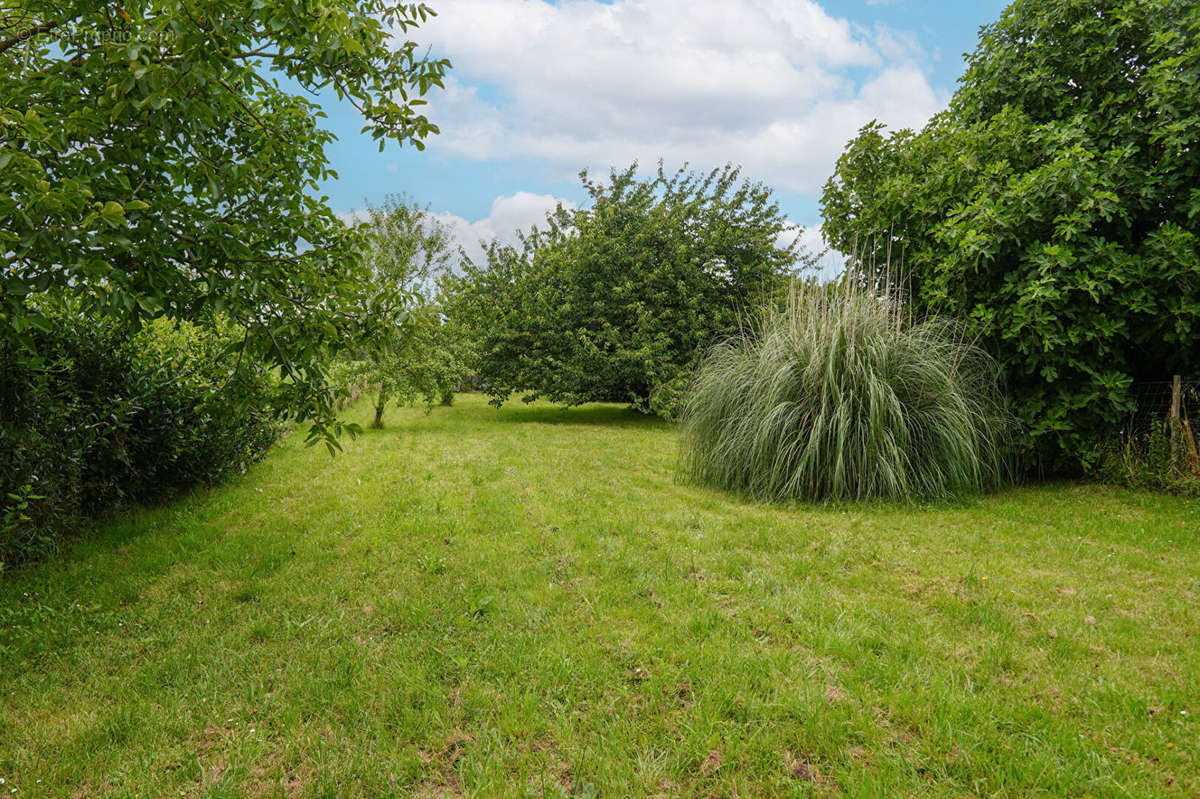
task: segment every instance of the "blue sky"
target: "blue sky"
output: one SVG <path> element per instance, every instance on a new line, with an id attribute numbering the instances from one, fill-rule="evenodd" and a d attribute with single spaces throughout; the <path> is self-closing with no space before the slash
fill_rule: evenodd
<path id="1" fill-rule="evenodd" d="M 447 91 L 431 95 L 428 115 L 443 128 L 423 152 L 390 144 L 380 153 L 351 106 L 326 101 L 327 125 L 340 138 L 327 151 L 340 178 L 324 186 L 335 209 L 345 213 L 399 192 L 431 206 L 467 245 L 536 223 L 557 200 L 575 204 L 584 198 L 575 174 L 584 167 L 598 172 L 636 160 L 650 168 L 661 156 L 670 168 L 686 162 L 703 170 L 729 162 L 742 164 L 748 176 L 771 185 L 789 219 L 814 231 L 819 223 L 818 195 L 843 145 L 859 126 L 875 117 L 893 127 L 918 126 L 945 104 L 963 70 L 963 53 L 973 49 L 980 26 L 997 19 L 1005 4 L 996 0 L 601 0 L 430 0 L 439 16 L 412 37 L 454 63 Z"/>

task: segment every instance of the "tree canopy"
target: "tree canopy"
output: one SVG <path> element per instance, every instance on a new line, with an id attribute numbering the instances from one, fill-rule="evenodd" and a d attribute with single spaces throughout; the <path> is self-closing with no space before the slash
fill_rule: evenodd
<path id="1" fill-rule="evenodd" d="M 702 175 L 682 170 L 639 179 L 636 164 L 599 182 L 580 174 L 591 205 L 575 210 L 560 207 L 548 216 L 545 225 L 522 236 L 517 247 L 492 243 L 485 264 L 466 263 L 448 304 L 450 314 L 473 330 L 479 377 L 497 405 L 517 391 L 528 401 L 541 396 L 568 405 L 594 401 L 628 402 L 638 409 L 670 414 L 702 350 L 736 329 L 738 315 L 774 291 L 778 278 L 796 264 L 798 243 L 785 241 L 790 228 L 766 186 L 741 179 L 739 170 L 729 166 Z"/>
<path id="2" fill-rule="evenodd" d="M 0 290 L 0 348 L 14 357 L 38 359 L 33 329 L 50 325 L 37 300 L 45 292 L 71 292 L 133 327 L 157 315 L 191 320 L 216 310 L 242 328 L 239 351 L 278 367 L 285 378 L 281 412 L 315 421 L 311 435 L 333 441 L 332 405 L 321 367 L 331 349 L 353 339 L 400 305 L 398 298 L 363 294 L 363 236 L 338 221 L 318 187 L 333 176 L 324 151 L 333 135 L 319 127 L 320 106 L 286 87 L 322 91 L 355 104 L 373 138 L 420 145 L 437 128 L 420 113 L 421 96 L 441 83 L 449 62 L 427 59 L 408 33 L 432 13 L 425 4 L 323 0 L 298 5 L 274 0 L 212 0 L 197 7 L 174 0 L 133 0 L 117 5 L 29 0 L 0 19 L 0 248 L 5 254 Z"/>
<path id="3" fill-rule="evenodd" d="M 867 125 L 847 147 L 822 195 L 823 229 L 831 245 L 877 268 L 904 272 L 920 308 L 960 317 L 1002 363 L 1031 460 L 1052 471 L 1092 465 L 1098 443 L 1116 436 L 1133 404 L 1131 384 L 1196 370 L 1200 350 L 1200 6 L 1184 0 L 1016 0 L 993 25 L 985 27 L 950 106 L 920 131 L 885 132 L 880 124 Z"/>
<path id="4" fill-rule="evenodd" d="M 411 299 L 402 319 L 378 328 L 339 361 L 335 370 L 344 389 L 359 388 L 373 391 L 375 399 L 374 427 L 383 427 L 383 414 L 389 401 L 412 402 L 421 397 L 430 407 L 436 400 L 450 405 L 455 387 L 467 371 L 456 327 L 447 324 L 440 309 L 438 289 L 441 282 L 451 271 L 458 260 L 451 233 L 426 207 L 400 195 L 391 195 L 378 207 L 369 207 L 364 225 L 370 244 L 366 258 L 373 293 L 389 294 L 398 292 Z"/>

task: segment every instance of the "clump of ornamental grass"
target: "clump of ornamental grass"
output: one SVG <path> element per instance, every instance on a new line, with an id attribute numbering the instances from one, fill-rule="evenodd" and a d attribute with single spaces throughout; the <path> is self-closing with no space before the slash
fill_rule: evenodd
<path id="1" fill-rule="evenodd" d="M 712 349 L 703 360 L 683 409 L 680 470 L 683 480 L 731 490 L 769 501 L 919 500 L 955 498 L 998 485 L 1004 479 L 1007 426 L 995 363 L 964 336 L 961 326 L 942 318 L 913 319 L 895 285 L 850 276 L 833 285 L 793 284 L 785 304 L 764 309 L 740 334 Z"/>

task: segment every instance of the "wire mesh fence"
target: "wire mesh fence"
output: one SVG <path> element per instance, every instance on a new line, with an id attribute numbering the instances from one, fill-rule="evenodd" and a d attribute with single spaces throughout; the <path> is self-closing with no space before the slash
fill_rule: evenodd
<path id="1" fill-rule="evenodd" d="M 1155 431 L 1168 422 L 1172 414 L 1172 407 L 1175 400 L 1175 380 L 1138 382 L 1130 390 L 1135 403 L 1135 410 L 1130 413 L 1125 431 L 1126 435 L 1145 435 Z M 1200 416 L 1200 382 L 1190 382 L 1179 380 L 1178 413 L 1183 419 L 1192 419 Z"/>
<path id="2" fill-rule="evenodd" d="M 1136 407 L 1128 416 L 1123 434 L 1127 446 L 1154 446 L 1156 441 L 1160 443 L 1173 468 L 1200 469 L 1200 443 L 1193 425 L 1193 418 L 1200 427 L 1200 381 L 1186 381 L 1177 376 L 1170 380 L 1138 382 L 1130 389 Z"/>

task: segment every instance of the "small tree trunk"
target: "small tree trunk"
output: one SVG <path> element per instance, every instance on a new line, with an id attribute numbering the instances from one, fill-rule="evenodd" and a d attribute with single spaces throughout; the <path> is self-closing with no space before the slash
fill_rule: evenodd
<path id="1" fill-rule="evenodd" d="M 382 418 L 386 402 L 385 396 L 383 391 L 381 388 L 375 408 L 375 415 L 374 420 L 371 425 L 372 428 L 377 429 L 383 428 Z"/>

